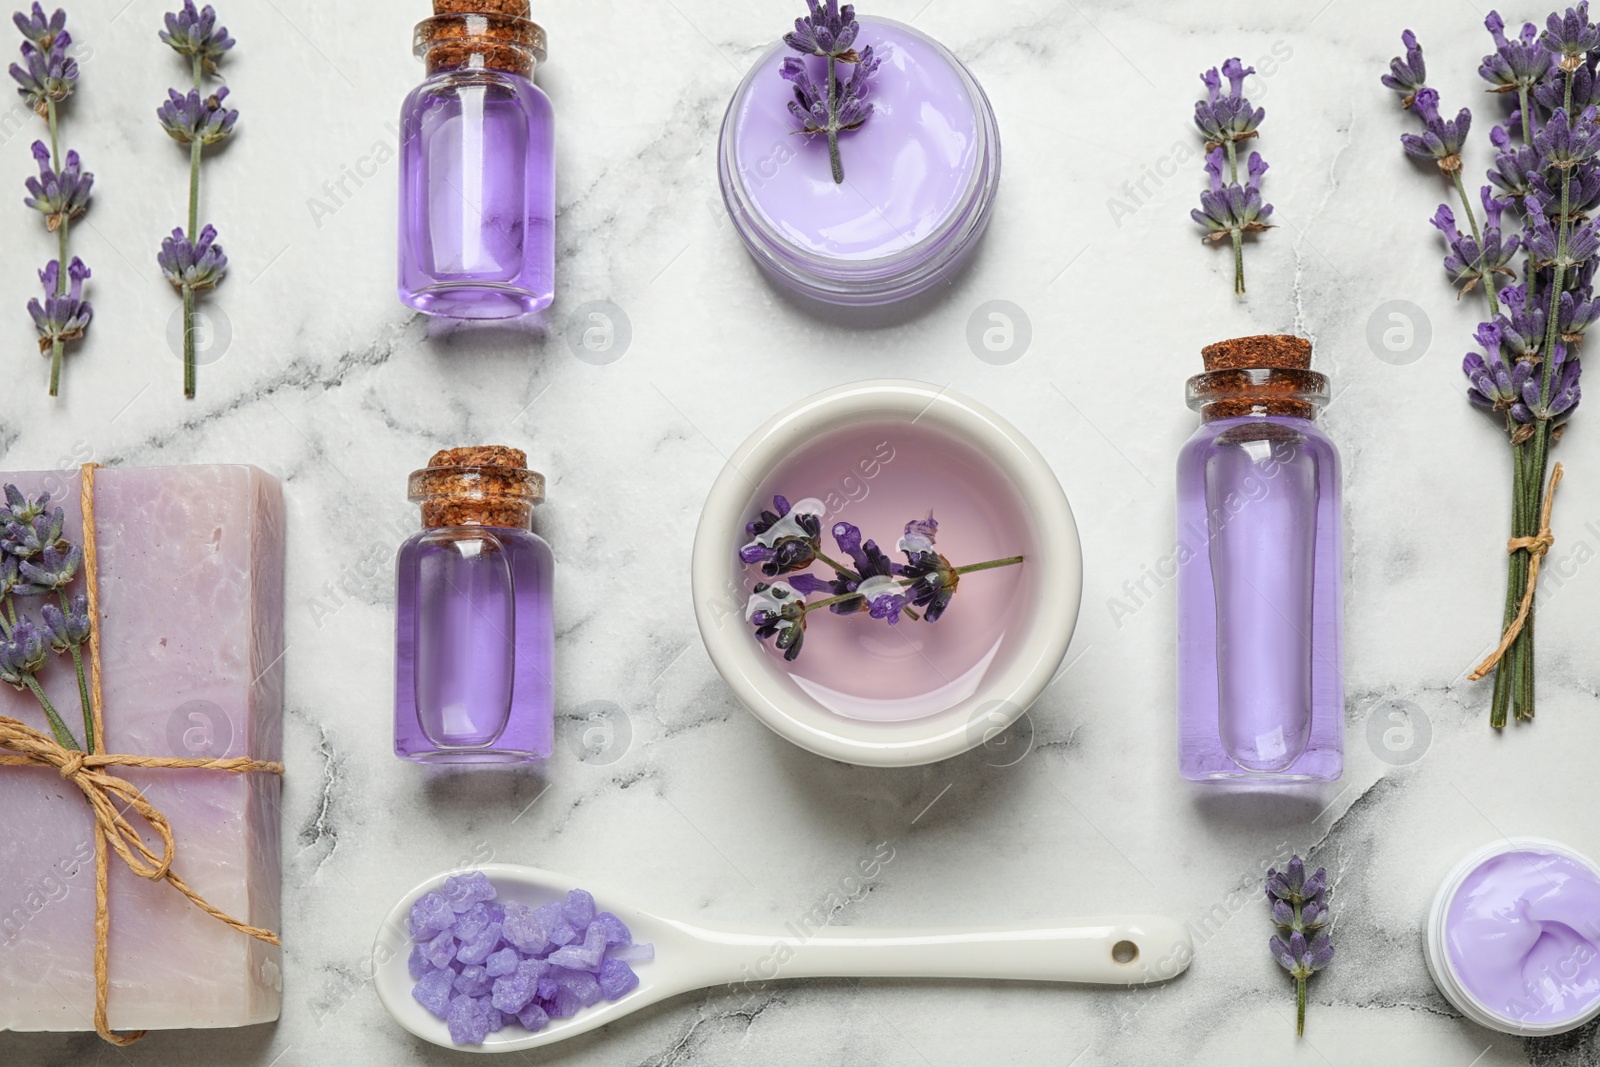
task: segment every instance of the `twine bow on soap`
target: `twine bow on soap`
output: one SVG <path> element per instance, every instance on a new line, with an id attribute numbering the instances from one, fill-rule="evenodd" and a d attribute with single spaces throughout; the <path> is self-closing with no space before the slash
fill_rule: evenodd
<path id="1" fill-rule="evenodd" d="M 114 852 L 136 876 L 155 882 L 166 881 L 201 910 L 243 934 L 275 946 L 282 944 L 276 934 L 240 921 L 210 904 L 171 869 L 178 848 L 169 822 L 134 783 L 104 770 L 109 767 L 212 770 L 238 774 L 259 773 L 284 775 L 283 763 L 240 758 L 172 758 L 104 753 L 104 724 L 99 628 L 96 537 L 94 515 L 94 464 L 82 467 L 83 563 L 91 618 L 96 624 L 88 646 L 93 707 L 102 712 L 94 716 L 92 754 L 72 750 L 16 719 L 0 716 L 0 766 L 53 768 L 82 792 L 95 817 L 95 1030 L 106 1042 L 125 1047 L 145 1037 L 145 1030 L 122 1035 L 112 1032 L 107 1019 L 109 930 L 108 849 Z M 159 852 L 151 848 L 129 815 L 141 820 L 159 839 Z"/>
<path id="2" fill-rule="evenodd" d="M 1542 508 L 1539 533 L 1531 537 L 1513 538 L 1508 541 L 1507 548 L 1510 554 L 1525 550 L 1530 556 L 1528 577 L 1518 613 L 1505 631 L 1498 647 L 1468 675 L 1468 679 L 1475 682 L 1487 677 L 1508 653 L 1526 625 L 1531 613 L 1543 560 L 1554 546 L 1555 540 L 1551 526 L 1555 493 L 1564 476 L 1563 466 L 1558 462 L 1554 467 Z"/>

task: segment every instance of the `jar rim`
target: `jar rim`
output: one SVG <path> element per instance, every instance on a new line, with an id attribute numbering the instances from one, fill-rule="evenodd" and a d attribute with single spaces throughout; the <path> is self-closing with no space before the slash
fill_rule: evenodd
<path id="1" fill-rule="evenodd" d="M 893 19 L 864 15 L 860 22 L 888 27 L 913 36 L 930 46 L 962 80 L 972 101 L 978 140 L 973 170 L 956 208 L 931 233 L 900 250 L 873 258 L 849 259 L 823 254 L 794 243 L 758 209 L 735 159 L 739 107 L 775 57 L 789 49 L 783 41 L 776 42 L 752 66 L 736 90 L 725 113 L 719 143 L 719 175 L 725 206 L 746 248 L 761 267 L 799 293 L 827 303 L 854 306 L 882 305 L 913 297 L 941 281 L 963 262 L 987 229 L 993 211 L 1001 170 L 1001 147 L 998 123 L 991 102 L 970 69 L 943 44 L 920 30 Z"/>

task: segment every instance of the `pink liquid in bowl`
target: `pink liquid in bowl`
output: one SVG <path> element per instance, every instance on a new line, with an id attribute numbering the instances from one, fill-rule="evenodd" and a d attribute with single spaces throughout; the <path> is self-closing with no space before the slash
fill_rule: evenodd
<path id="1" fill-rule="evenodd" d="M 906 421 L 851 425 L 815 437 L 776 468 L 750 500 L 751 518 L 780 494 L 795 502 L 812 496 L 828 506 L 822 521 L 824 554 L 842 559 L 830 530 L 837 521 L 855 524 L 898 563 L 906 558 L 895 549 L 907 522 L 933 514 L 939 523 L 936 548 L 957 567 L 1019 555 L 1034 557 L 1036 538 L 1026 505 L 1006 474 L 972 445 L 939 428 Z M 902 618 L 894 627 L 863 614 L 839 617 L 821 609 L 809 617 L 801 656 L 791 663 L 767 641 L 771 662 L 820 705 L 841 716 L 857 720 L 900 721 L 935 715 L 969 699 L 1006 663 L 1006 641 L 1031 617 L 1038 599 L 1034 566 L 1027 563 L 963 576 L 952 603 L 937 623 Z M 765 579 L 758 567 L 747 567 L 739 575 L 744 590 Z M 819 562 L 809 571 L 830 580 L 834 572 Z"/>

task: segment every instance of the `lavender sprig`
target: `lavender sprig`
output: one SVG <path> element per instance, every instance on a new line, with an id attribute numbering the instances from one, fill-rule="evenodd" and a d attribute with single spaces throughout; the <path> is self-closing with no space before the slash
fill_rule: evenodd
<path id="1" fill-rule="evenodd" d="M 783 579 L 756 583 L 748 599 L 745 616 L 759 640 L 773 639 L 789 662 L 800 656 L 810 612 L 826 608 L 834 615 L 864 614 L 895 627 L 903 616 L 936 623 L 950 605 L 963 575 L 1025 563 L 1023 555 L 957 567 L 934 548 L 939 523 L 932 516 L 908 522 L 896 548 L 908 561 L 898 565 L 851 523 L 838 522 L 830 530 L 841 553 L 852 560 L 850 566 L 833 561 L 821 551 L 820 518 L 826 510 L 820 501 L 808 498 L 792 505 L 784 496 L 777 496 L 772 508 L 746 527 L 753 540 L 738 551 L 741 562 L 750 565 L 760 564 L 766 577 Z M 820 561 L 835 572 L 832 580 L 801 571 Z M 824 599 L 806 599 L 820 593 Z"/>
<path id="2" fill-rule="evenodd" d="M 1261 179 L 1269 168 L 1258 152 L 1249 155 L 1246 181 L 1241 185 L 1238 152 L 1239 143 L 1256 137 L 1265 115 L 1264 109 L 1256 107 L 1243 95 L 1243 82 L 1255 72 L 1236 57 L 1200 75 L 1208 96 L 1196 104 L 1194 122 L 1206 140 L 1206 171 L 1210 180 L 1210 189 L 1201 193 L 1201 207 L 1191 212 L 1192 218 L 1207 231 L 1203 239 L 1209 242 L 1231 239 L 1235 269 L 1235 294 L 1246 292 L 1243 259 L 1243 236 L 1272 228 L 1266 221 L 1274 208 L 1262 202 Z M 1230 85 L 1226 93 L 1221 89 L 1224 77 Z"/>
<path id="3" fill-rule="evenodd" d="M 1325 869 L 1319 869 L 1308 877 L 1303 859 L 1294 855 L 1284 871 L 1269 870 L 1265 888 L 1271 907 L 1271 918 L 1279 933 L 1269 941 L 1269 948 L 1275 960 L 1288 972 L 1296 985 L 1297 1035 L 1304 1036 L 1307 986 L 1311 977 L 1332 961 L 1334 952 L 1328 925 L 1330 920 Z"/>
<path id="4" fill-rule="evenodd" d="M 89 208 L 94 175 L 82 169 L 79 153 L 69 150 L 63 158 L 60 148 L 59 109 L 76 88 L 80 69 L 71 54 L 72 38 L 66 30 L 67 14 L 61 9 L 48 16 L 37 1 L 28 12 L 17 12 L 12 19 L 25 40 L 21 47 L 23 65 L 13 64 L 9 70 L 25 103 L 48 124 L 49 144 L 38 140 L 31 146 L 40 174 L 25 181 L 28 194 L 23 203 L 39 212 L 57 240 L 57 257 L 40 273 L 45 298 L 29 300 L 28 309 L 38 331 L 40 351 L 50 356 L 49 396 L 58 397 L 66 343 L 82 339 L 93 315 L 92 307 L 82 296 L 83 283 L 91 273 L 78 258 L 68 259 L 71 224 Z"/>
<path id="5" fill-rule="evenodd" d="M 827 137 L 834 183 L 843 184 L 844 173 L 838 138 L 841 133 L 860 129 L 875 112 L 870 99 L 870 82 L 881 63 L 869 46 L 859 52 L 853 47 L 860 31 L 853 5 L 839 6 L 838 0 L 807 0 L 810 15 L 796 20 L 794 31 L 783 36 L 785 44 L 805 58 L 790 57 L 784 60 L 779 76 L 795 85 L 795 99 L 788 104 L 790 110 L 802 123 L 802 135 Z M 809 58 L 826 58 L 825 84 L 818 85 L 809 65 Z M 840 64 L 856 65 L 848 83 L 841 79 L 837 69 Z"/>
<path id="6" fill-rule="evenodd" d="M 1422 132 L 1401 137 L 1408 154 L 1433 159 L 1452 182 L 1472 236 L 1456 231 L 1453 212 L 1442 206 L 1433 219 L 1447 241 L 1446 272 L 1464 293 L 1482 281 L 1490 318 L 1477 329 L 1478 348 L 1463 359 L 1471 403 L 1493 417 L 1508 436 L 1513 456 L 1512 541 L 1500 647 L 1473 672 L 1472 679 L 1496 675 L 1490 725 L 1503 729 L 1511 712 L 1521 721 L 1535 714 L 1534 575 L 1551 542 L 1543 527 L 1549 454 L 1582 399 L 1579 345 L 1600 314 L 1593 287 L 1600 255 L 1600 225 L 1590 220 L 1600 208 L 1600 28 L 1591 21 L 1587 1 L 1548 15 L 1543 30 L 1529 22 L 1512 36 L 1497 11 L 1484 20 L 1494 46 L 1478 68 L 1491 90 L 1516 104 L 1488 134 L 1494 161 L 1481 195 L 1485 221 L 1481 231 L 1462 176 L 1462 155 L 1472 126 L 1466 109 L 1450 122 L 1440 114 L 1438 93 L 1427 85 L 1422 50 L 1411 30 L 1402 35 L 1406 56 L 1394 60 L 1384 81 L 1422 121 Z M 1507 235 L 1505 217 L 1516 218 L 1521 232 Z M 1501 276 L 1514 281 L 1499 289 Z"/>
<path id="7" fill-rule="evenodd" d="M 190 172 L 187 229 L 176 229 L 163 243 L 157 258 L 167 280 L 180 294 L 183 302 L 184 396 L 193 400 L 198 385 L 194 319 L 197 294 L 217 288 L 226 276 L 228 260 L 217 240 L 215 226 L 201 228 L 199 218 L 201 163 L 204 148 L 224 142 L 233 134 L 239 113 L 225 105 L 229 91 L 224 87 L 211 94 L 204 93 L 206 76 L 218 76 L 218 62 L 237 43 L 217 21 L 216 11 L 209 5 L 198 9 L 193 0 L 185 0 L 181 9 L 166 14 L 160 39 L 189 62 L 193 85 L 188 91 L 170 90 L 168 99 L 157 111 L 158 120 L 171 139 L 189 148 Z"/>
<path id="8" fill-rule="evenodd" d="M 35 696 L 59 744 L 71 750 L 94 752 L 94 711 L 81 649 L 92 639 L 93 627 L 85 595 L 68 593 L 83 563 L 82 549 L 64 538 L 64 510 L 52 507 L 48 492 L 30 499 L 14 485 L 4 485 L 4 503 L 0 505 L 0 681 Z M 50 651 L 71 655 L 74 662 L 86 741 L 81 745 L 48 697 L 38 677 L 48 666 Z M 19 599 L 44 599 L 37 622 L 19 609 Z"/>

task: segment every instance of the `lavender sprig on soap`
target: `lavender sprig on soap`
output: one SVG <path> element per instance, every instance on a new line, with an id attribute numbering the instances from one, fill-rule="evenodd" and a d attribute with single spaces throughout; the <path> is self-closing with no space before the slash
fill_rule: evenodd
<path id="1" fill-rule="evenodd" d="M 14 484 L 4 486 L 4 503 L 0 505 L 0 681 L 35 696 L 58 743 L 69 750 L 94 752 L 94 714 L 82 653 L 93 633 L 86 596 L 68 594 L 83 561 L 82 548 L 64 538 L 65 514 L 61 508 L 52 508 L 48 492 L 29 500 Z M 85 740 L 80 744 L 46 694 L 38 676 L 47 669 L 51 652 L 70 654 L 75 664 Z M 38 621 L 30 617 L 21 601 L 43 600 Z"/>
<path id="2" fill-rule="evenodd" d="M 1289 973 L 1296 986 L 1297 1018 L 1297 1034 L 1303 1037 L 1308 980 L 1332 961 L 1334 950 L 1330 937 L 1326 870 L 1320 868 L 1308 877 L 1303 859 L 1296 856 L 1291 858 L 1285 871 L 1269 870 L 1266 882 L 1266 893 L 1271 905 L 1272 920 L 1280 932 L 1268 942 L 1274 959 Z"/>
<path id="3" fill-rule="evenodd" d="M 189 62 L 192 85 L 187 91 L 169 90 L 168 99 L 157 110 L 158 120 L 171 139 L 189 148 L 190 166 L 187 228 L 176 228 L 163 241 L 157 260 L 167 280 L 181 296 L 183 308 L 184 396 L 193 400 L 197 389 L 197 365 L 194 322 L 198 295 L 215 289 L 226 277 L 228 260 L 217 240 L 216 227 L 200 225 L 199 212 L 202 150 L 222 143 L 232 136 L 240 113 L 226 106 L 228 89 L 205 92 L 205 78 L 219 76 L 218 63 L 236 45 L 226 28 L 218 25 L 216 11 L 209 5 L 197 9 L 194 0 L 184 0 L 183 8 L 166 14 L 160 39 Z"/>
<path id="4" fill-rule="evenodd" d="M 838 135 L 859 129 L 871 118 L 875 107 L 869 100 L 871 81 L 881 62 L 870 46 L 858 52 L 854 46 L 860 30 L 853 4 L 840 7 L 837 0 L 807 0 L 811 15 L 796 20 L 795 30 L 784 36 L 784 42 L 804 58 L 790 57 L 785 60 L 779 75 L 795 86 L 795 100 L 788 104 L 790 111 L 802 122 L 801 134 L 827 137 L 833 178 L 836 185 L 845 182 Z M 827 66 L 822 85 L 814 77 L 808 62 L 809 58 L 825 58 Z M 840 64 L 856 66 L 847 83 L 837 71 Z"/>
<path id="5" fill-rule="evenodd" d="M 83 284 L 92 274 L 80 258 L 68 259 L 70 227 L 88 209 L 95 175 L 83 170 L 77 151 L 60 152 L 60 107 L 74 93 L 80 73 L 72 54 L 72 36 L 66 31 L 67 15 L 62 9 L 47 16 L 39 3 L 33 3 L 30 13 L 17 12 L 12 19 L 25 39 L 21 47 L 23 65 L 13 64 L 9 70 L 26 105 L 48 124 L 49 142 L 35 141 L 31 147 L 40 173 L 27 179 L 25 205 L 39 212 L 57 243 L 57 257 L 38 273 L 45 297 L 31 299 L 26 307 L 38 333 L 40 351 L 50 357 L 49 396 L 59 395 L 66 344 L 84 338 L 94 311 L 83 295 Z"/>
<path id="6" fill-rule="evenodd" d="M 552 1018 L 570 1017 L 602 1000 L 616 1001 L 640 984 L 630 964 L 654 958 L 653 946 L 633 944 L 627 925 L 610 912 L 597 912 L 593 896 L 582 890 L 571 890 L 565 899 L 534 908 L 515 902 L 495 903 L 498 893 L 485 873 L 476 871 L 448 878 L 441 890 L 423 895 L 412 907 L 408 927 L 415 943 L 408 963 L 415 1000 L 447 1023 L 453 1043 L 477 1045 L 514 1021 L 530 1032 L 542 1030 Z"/>

